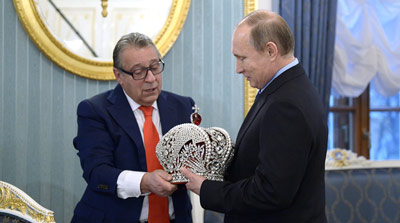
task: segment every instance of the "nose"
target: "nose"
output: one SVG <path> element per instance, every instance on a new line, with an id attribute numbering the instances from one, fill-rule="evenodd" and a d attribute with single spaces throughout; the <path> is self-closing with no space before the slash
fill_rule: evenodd
<path id="1" fill-rule="evenodd" d="M 243 68 L 242 63 L 241 61 L 237 59 L 236 62 L 236 73 L 238 73 L 239 74 L 244 72 Z"/>
<path id="2" fill-rule="evenodd" d="M 148 69 L 147 71 L 147 75 L 145 79 L 146 82 L 151 82 L 155 81 L 156 77 L 155 76 L 151 70 L 152 69 Z"/>

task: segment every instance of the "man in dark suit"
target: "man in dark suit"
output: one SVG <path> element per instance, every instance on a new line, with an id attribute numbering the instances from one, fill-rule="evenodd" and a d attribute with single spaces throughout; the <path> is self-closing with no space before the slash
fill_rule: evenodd
<path id="1" fill-rule="evenodd" d="M 140 33 L 132 33 L 122 37 L 116 45 L 113 53 L 114 67 L 113 72 L 119 84 L 114 89 L 95 96 L 80 103 L 77 110 L 78 120 L 78 133 L 74 141 L 83 170 L 83 176 L 88 185 L 81 200 L 76 206 L 72 222 L 92 222 L 96 223 L 105 222 L 109 223 L 118 222 L 152 222 L 148 217 L 151 211 L 149 196 L 158 196 L 165 201 L 165 218 L 153 222 L 168 222 L 183 223 L 192 222 L 191 215 L 191 205 L 186 187 L 171 184 L 172 176 L 163 170 L 159 169 L 148 171 L 147 155 L 148 149 L 143 140 L 145 120 L 153 123 L 157 131 L 155 135 L 159 138 L 173 127 L 179 124 L 190 122 L 190 116 L 194 102 L 191 98 L 181 96 L 162 90 L 162 72 L 165 67 L 158 50 L 150 38 Z M 150 108 L 153 112 L 150 119 L 145 118 L 142 107 Z M 159 203 L 153 202 L 154 208 Z"/>
<path id="2" fill-rule="evenodd" d="M 250 14 L 242 20 L 234 31 L 232 43 L 232 51 L 237 60 L 236 72 L 244 75 L 252 87 L 259 89 L 258 95 L 239 131 L 236 142 L 234 158 L 227 171 L 224 182 L 211 181 L 194 174 L 187 169 L 182 168 L 181 172 L 188 178 L 187 188 L 200 195 L 200 201 L 203 208 L 225 213 L 225 222 L 238 222 L 309 223 L 323 223 L 327 221 L 325 214 L 324 169 L 327 145 L 327 126 L 325 116 L 320 98 L 301 65 L 293 55 L 294 45 L 294 38 L 288 26 L 282 17 L 275 13 L 263 10 L 259 10 Z"/>

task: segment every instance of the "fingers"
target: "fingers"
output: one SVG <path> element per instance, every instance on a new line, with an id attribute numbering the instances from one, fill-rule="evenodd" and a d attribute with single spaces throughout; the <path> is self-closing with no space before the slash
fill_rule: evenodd
<path id="1" fill-rule="evenodd" d="M 172 176 L 166 172 L 161 170 L 154 170 L 157 171 L 157 174 L 166 181 L 170 182 L 172 180 Z"/>
<path id="2" fill-rule="evenodd" d="M 200 176 L 193 173 L 189 170 L 183 167 L 181 169 L 180 167 L 180 172 L 189 180 L 187 184 L 186 183 L 186 188 L 199 195 L 201 186 L 205 179 L 203 176 Z"/>
<path id="3" fill-rule="evenodd" d="M 194 174 L 189 170 L 183 167 L 182 168 L 181 166 L 180 171 L 182 174 L 183 175 L 190 181 L 192 181 L 190 180 L 197 175 Z"/>
<path id="4" fill-rule="evenodd" d="M 170 195 L 177 190 L 177 185 L 171 184 L 170 181 L 172 180 L 172 176 L 170 175 L 166 172 L 162 170 L 156 170 L 152 172 L 150 172 L 145 174 L 142 179 L 141 186 L 142 193 L 147 192 L 149 192 L 154 193 L 160 196 L 168 196 Z"/>

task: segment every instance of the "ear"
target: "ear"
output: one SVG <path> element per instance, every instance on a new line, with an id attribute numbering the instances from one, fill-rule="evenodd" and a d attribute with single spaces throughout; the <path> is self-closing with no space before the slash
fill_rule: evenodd
<path id="1" fill-rule="evenodd" d="M 265 52 L 267 56 L 274 58 L 278 56 L 278 49 L 277 45 L 273 42 L 267 42 L 265 45 Z"/>
<path id="2" fill-rule="evenodd" d="M 121 84 L 123 79 L 122 75 L 123 76 L 118 69 L 114 68 L 113 67 L 113 72 L 116 79 L 119 84 Z"/>

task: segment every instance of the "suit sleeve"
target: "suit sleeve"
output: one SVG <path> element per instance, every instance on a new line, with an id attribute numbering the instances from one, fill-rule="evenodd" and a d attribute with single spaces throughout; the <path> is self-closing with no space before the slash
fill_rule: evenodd
<path id="1" fill-rule="evenodd" d="M 261 123 L 254 123 L 251 125 L 259 125 L 258 145 L 260 146 L 258 157 L 258 164 L 253 175 L 245 179 L 240 180 L 234 183 L 230 182 L 219 182 L 207 180 L 203 182 L 200 192 L 200 197 L 201 205 L 206 209 L 212 210 L 225 213 L 242 213 L 242 214 L 275 212 L 289 207 L 295 197 L 300 185 L 306 169 L 308 156 L 311 145 L 312 137 L 304 116 L 299 108 L 292 103 L 286 102 L 275 102 L 264 112 L 264 116 Z M 244 135 L 240 150 L 246 150 L 246 135 Z M 250 160 L 247 162 L 254 162 Z"/>
<path id="2" fill-rule="evenodd" d="M 78 132 L 77 136 L 74 140 L 74 146 L 79 151 L 78 153 L 83 171 L 83 176 L 89 187 L 94 190 L 109 193 L 116 193 L 116 184 L 118 177 L 122 170 L 115 168 L 113 156 L 114 144 L 111 136 L 106 128 L 105 120 L 101 117 L 88 100 L 85 100 L 80 103 L 77 110 L 78 120 Z"/>

